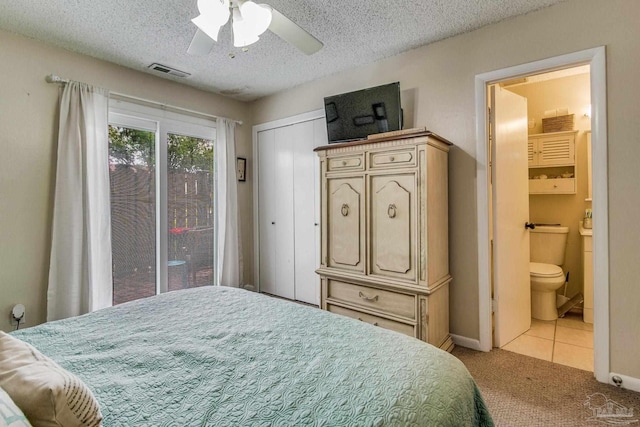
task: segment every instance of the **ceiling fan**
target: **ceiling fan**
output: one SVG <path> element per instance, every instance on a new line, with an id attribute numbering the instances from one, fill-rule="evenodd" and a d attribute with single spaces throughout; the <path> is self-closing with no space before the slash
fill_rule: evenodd
<path id="1" fill-rule="evenodd" d="M 267 4 L 257 4 L 252 1 L 236 0 L 198 0 L 197 4 L 200 15 L 191 20 L 198 28 L 187 51 L 191 55 L 205 55 L 209 53 L 218 37 L 220 29 L 232 18 L 234 46 L 239 47 L 245 47 L 259 40 L 259 36 L 268 29 L 306 54 L 311 55 L 322 48 L 323 44 L 312 35 L 285 16 Z"/>

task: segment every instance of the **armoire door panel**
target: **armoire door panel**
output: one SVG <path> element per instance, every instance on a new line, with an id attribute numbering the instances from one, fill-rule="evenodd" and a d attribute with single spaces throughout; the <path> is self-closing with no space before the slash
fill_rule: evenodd
<path id="1" fill-rule="evenodd" d="M 327 201 L 328 219 L 328 263 L 330 267 L 334 267 L 364 272 L 364 247 L 363 234 L 364 220 L 363 215 L 364 193 L 364 181 L 362 177 L 353 178 L 328 179 L 328 197 Z"/>
<path id="2" fill-rule="evenodd" d="M 371 269 L 374 274 L 411 279 L 415 278 L 414 258 L 415 232 L 415 216 L 414 212 L 415 188 L 415 175 L 411 174 L 401 175 L 371 176 L 371 211 Z"/>

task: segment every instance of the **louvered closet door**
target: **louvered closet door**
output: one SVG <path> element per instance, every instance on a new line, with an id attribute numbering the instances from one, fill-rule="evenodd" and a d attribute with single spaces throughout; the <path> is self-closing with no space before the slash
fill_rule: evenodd
<path id="1" fill-rule="evenodd" d="M 415 173 L 406 174 L 374 176 L 370 178 L 370 208 L 371 274 L 410 280 L 416 280 L 416 224 L 416 192 Z"/>
<path id="2" fill-rule="evenodd" d="M 543 166 L 547 166 L 571 164 L 575 161 L 574 144 L 569 143 L 574 136 L 559 136 L 557 137 L 547 137 L 538 139 L 538 165 Z"/>

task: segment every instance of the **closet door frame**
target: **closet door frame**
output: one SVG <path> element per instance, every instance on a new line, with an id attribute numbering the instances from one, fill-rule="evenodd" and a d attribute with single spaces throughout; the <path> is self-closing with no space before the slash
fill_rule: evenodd
<path id="1" fill-rule="evenodd" d="M 259 168 L 258 133 L 260 132 L 297 124 L 318 119 L 325 119 L 325 114 L 324 109 L 313 111 L 281 119 L 256 125 L 252 127 L 253 155 L 253 177 L 259 177 L 260 172 Z M 259 205 L 259 184 L 255 181 L 253 191 L 253 226 L 254 248 L 254 290 L 260 293 L 260 225 L 259 220 L 260 216 Z M 316 188 L 316 206 L 320 206 L 320 193 L 319 188 Z M 316 236 L 316 240 L 319 245 L 320 239 L 320 227 L 317 227 Z M 318 285 L 318 290 L 317 301 L 320 302 L 320 290 Z M 319 222 L 319 212 L 316 212 L 316 222 Z M 245 288 L 251 289 L 250 286 Z"/>

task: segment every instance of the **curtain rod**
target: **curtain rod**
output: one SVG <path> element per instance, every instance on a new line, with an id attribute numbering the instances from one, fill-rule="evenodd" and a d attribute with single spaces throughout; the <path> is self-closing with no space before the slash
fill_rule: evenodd
<path id="1" fill-rule="evenodd" d="M 162 103 L 157 101 L 147 99 L 133 96 L 116 92 L 110 92 L 110 97 L 112 96 L 117 99 L 128 101 L 136 101 L 142 103 L 151 104 L 167 110 L 171 110 L 174 112 L 181 112 L 208 118 L 219 119 L 225 119 L 233 121 L 239 125 L 244 123 L 240 120 L 230 119 L 220 116 L 204 113 L 197 111 Z M 53 74 L 51 74 L 46 76 L 45 80 L 49 83 L 59 83 L 66 84 L 72 81 Z"/>

